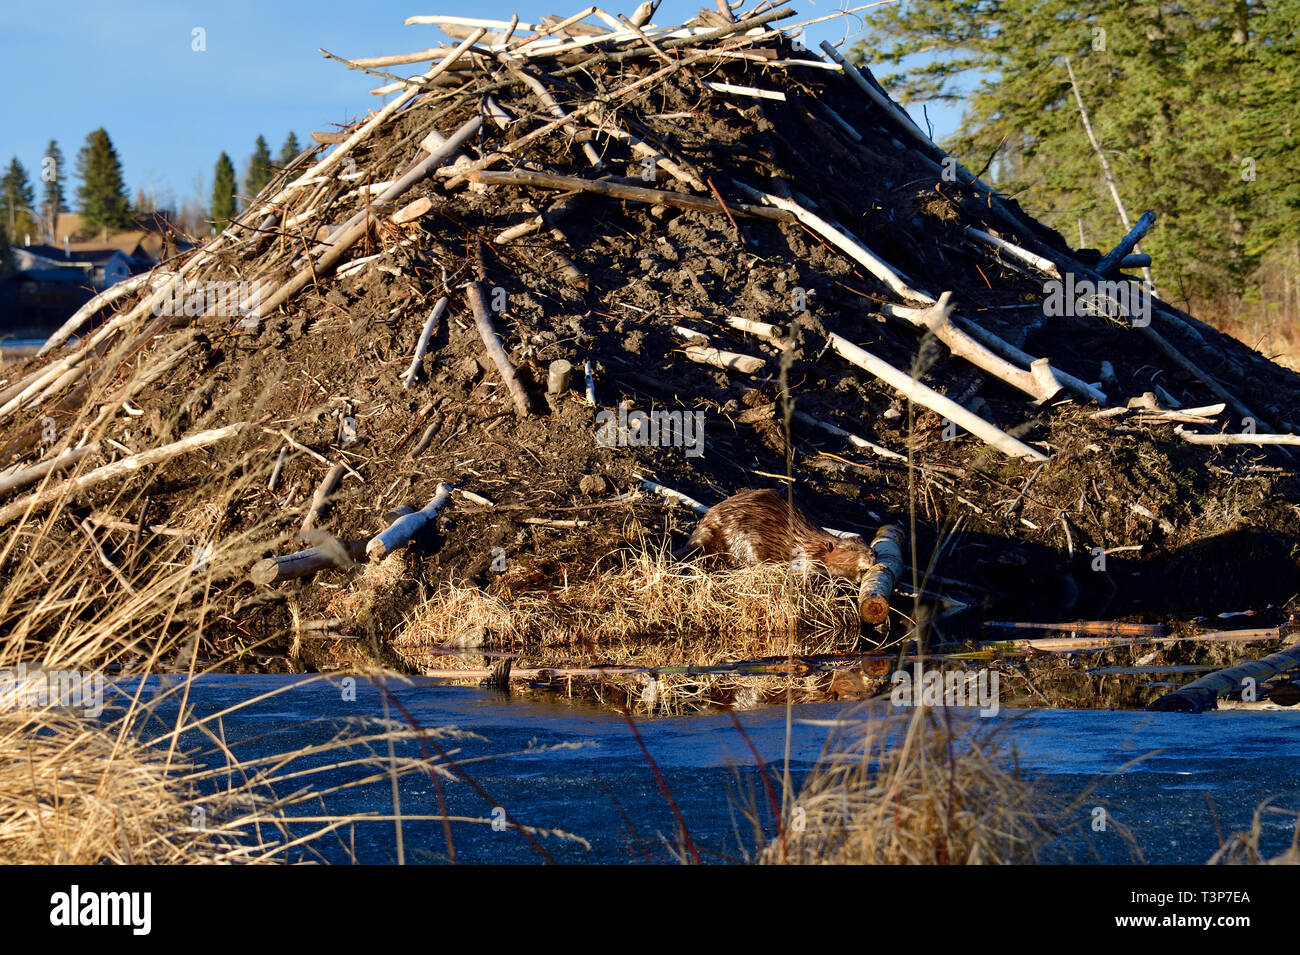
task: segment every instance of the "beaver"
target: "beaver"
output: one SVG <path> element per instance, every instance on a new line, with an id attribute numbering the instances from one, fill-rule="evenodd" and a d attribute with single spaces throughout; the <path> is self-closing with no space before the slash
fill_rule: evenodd
<path id="1" fill-rule="evenodd" d="M 877 560 L 867 542 L 860 537 L 839 538 L 823 530 L 796 503 L 792 506 L 785 496 L 769 489 L 739 491 L 709 509 L 689 539 L 688 546 L 708 554 L 727 557 L 743 567 L 766 562 L 796 561 L 800 558 L 824 565 L 832 576 L 859 580 Z"/>

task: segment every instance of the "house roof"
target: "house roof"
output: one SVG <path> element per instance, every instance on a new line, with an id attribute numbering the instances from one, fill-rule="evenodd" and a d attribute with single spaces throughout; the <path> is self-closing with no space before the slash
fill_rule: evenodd
<path id="1" fill-rule="evenodd" d="M 140 245 L 137 240 L 130 248 L 100 243 L 70 243 L 66 250 L 61 246 L 44 244 L 17 247 L 35 256 L 55 262 L 80 263 L 96 265 L 105 265 L 116 255 L 122 255 L 129 259 L 133 257 L 133 250 Z"/>

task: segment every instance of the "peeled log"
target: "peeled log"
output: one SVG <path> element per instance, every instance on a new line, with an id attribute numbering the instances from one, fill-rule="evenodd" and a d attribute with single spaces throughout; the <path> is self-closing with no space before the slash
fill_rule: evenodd
<path id="1" fill-rule="evenodd" d="M 0 508 L 0 525 L 6 524 L 27 512 L 104 483 L 133 475 L 145 468 L 168 460 L 179 455 L 200 449 L 237 435 L 247 425 L 241 423 L 196 433 L 178 441 L 123 458 L 86 473 L 58 482 Z"/>
<path id="2" fill-rule="evenodd" d="M 334 540 L 326 544 L 310 547 L 292 554 L 262 560 L 253 566 L 249 574 L 249 580 L 258 585 L 268 585 L 285 580 L 303 577 L 324 569 L 335 567 L 345 567 L 365 554 L 368 540 L 363 539 L 344 541 Z"/>
<path id="3" fill-rule="evenodd" d="M 1217 707 L 1217 697 L 1242 687 L 1246 679 L 1254 679 L 1257 684 L 1277 674 L 1300 666 L 1300 645 L 1296 645 L 1257 660 L 1247 661 L 1202 677 L 1156 700 L 1147 706 L 1147 710 L 1198 713 Z"/>
<path id="4" fill-rule="evenodd" d="M 689 359 L 698 363 L 709 364 L 727 370 L 732 370 L 747 374 L 757 374 L 766 364 L 765 359 L 706 346 L 693 345 L 686 348 L 684 352 Z"/>
<path id="5" fill-rule="evenodd" d="M 860 588 L 859 599 L 860 618 L 865 622 L 878 625 L 887 619 L 890 607 L 890 600 L 897 581 L 903 570 L 903 547 L 906 537 L 900 525 L 887 525 L 878 530 L 870 545 L 878 561 L 867 571 Z"/>
<path id="6" fill-rule="evenodd" d="M 977 415 L 875 355 L 835 333 L 831 333 L 829 337 L 834 350 L 848 361 L 868 371 L 913 401 L 943 416 L 1009 456 L 1038 461 L 1047 461 L 1047 455 L 1013 437 Z"/>
<path id="7" fill-rule="evenodd" d="M 422 510 L 400 517 L 384 531 L 369 541 L 365 552 L 371 560 L 381 560 L 393 551 L 407 544 L 426 524 L 435 519 L 439 512 L 449 499 L 452 486 L 440 482 L 434 499 Z"/>
<path id="8" fill-rule="evenodd" d="M 514 404 L 518 417 L 525 418 L 531 414 L 531 402 L 517 375 L 515 370 L 490 320 L 481 282 L 473 282 L 468 285 L 467 292 L 471 307 L 480 336 L 490 357 L 501 375 Z"/>

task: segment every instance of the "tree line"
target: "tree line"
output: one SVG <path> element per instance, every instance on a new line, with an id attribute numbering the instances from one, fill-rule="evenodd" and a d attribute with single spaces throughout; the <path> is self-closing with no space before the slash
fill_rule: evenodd
<path id="1" fill-rule="evenodd" d="M 1142 248 L 1154 257 L 1154 281 L 1164 297 L 1203 308 L 1231 298 L 1238 306 L 1256 296 L 1269 268 L 1294 268 L 1300 243 L 1300 178 L 1293 174 L 1300 138 L 1300 0 L 1181 0 L 1177 4 L 1104 0 L 911 0 L 879 7 L 866 15 L 866 38 L 852 52 L 878 72 L 883 83 L 905 101 L 948 101 L 965 105 L 963 124 L 944 144 L 969 170 L 985 171 L 994 186 L 1063 234 L 1072 245 L 1110 250 L 1124 231 L 1096 149 L 1101 149 L 1132 221 L 1149 208 L 1160 218 Z M 1086 111 L 1097 147 L 1082 122 Z"/>
<path id="2" fill-rule="evenodd" d="M 10 245 L 35 235 L 52 241 L 58 214 L 71 211 L 65 189 L 64 157 L 56 141 L 50 140 L 36 174 L 40 187 L 39 202 L 28 171 L 15 155 L 0 179 L 0 275 L 9 269 Z M 106 130 L 101 127 L 89 134 L 76 159 L 75 173 L 79 182 L 73 197 L 86 231 L 127 229 L 140 214 L 165 211 L 174 218 L 174 210 L 159 210 L 142 190 L 138 192 L 134 201 L 129 197 L 120 159 Z M 242 193 L 248 200 L 257 195 L 281 168 L 296 158 L 302 149 L 295 134 L 290 132 L 274 159 L 264 136 L 258 135 L 243 176 Z M 205 224 L 219 233 L 239 210 L 240 199 L 234 166 L 227 153 L 222 152 L 217 162 Z"/>

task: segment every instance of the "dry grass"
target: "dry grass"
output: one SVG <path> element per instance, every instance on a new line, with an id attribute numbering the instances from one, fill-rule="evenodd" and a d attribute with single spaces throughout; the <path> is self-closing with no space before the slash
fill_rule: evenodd
<path id="1" fill-rule="evenodd" d="M 194 825 L 198 815 L 212 810 L 187 778 L 194 768 L 181 762 L 168 763 L 166 751 L 146 745 L 134 735 L 121 736 L 110 725 L 67 711 L 42 709 L 0 711 L 0 864 L 168 864 L 220 860 L 239 850 L 237 833 Z M 231 793 L 220 809 L 256 809 L 257 793 Z"/>
<path id="2" fill-rule="evenodd" d="M 769 864 L 1003 864 L 1036 862 L 1044 848 L 1070 826 L 1065 820 L 1087 815 L 1077 808 L 1086 793 L 1068 805 L 1040 790 L 1022 776 L 1005 733 L 1007 724 L 960 715 L 951 710 L 920 707 L 900 716 L 866 717 L 866 722 L 838 733 L 794 800 L 783 834 L 766 847 L 759 861 Z"/>
<path id="3" fill-rule="evenodd" d="M 768 564 L 734 570 L 710 570 L 699 562 L 674 562 L 659 551 L 620 552 L 616 566 L 576 583 L 543 581 L 523 585 L 508 572 L 490 592 L 455 582 L 446 584 L 416 612 L 395 645 L 412 656 L 459 644 L 486 629 L 502 646 L 539 647 L 586 645 L 615 658 L 635 658 L 647 639 L 679 644 L 706 636 L 718 656 L 763 651 L 787 652 L 791 637 L 805 641 L 805 646 L 837 647 L 859 630 L 855 591 L 849 585 L 820 577 L 793 573 L 788 565 Z"/>
<path id="4" fill-rule="evenodd" d="M 792 574 L 789 566 L 770 564 L 732 570 L 714 570 L 699 562 L 674 562 L 659 550 L 620 551 L 609 568 L 580 581 L 553 584 L 523 571 L 505 574 L 491 591 L 454 581 L 446 583 L 414 613 L 392 647 L 415 668 L 462 669 L 478 668 L 477 650 L 515 654 L 519 666 L 585 668 L 604 666 L 649 669 L 713 666 L 738 661 L 850 652 L 859 648 L 860 632 L 855 589 L 821 576 Z M 583 681 L 584 696 L 641 713 L 684 713 L 718 703 L 746 708 L 783 699 L 790 689 L 797 700 L 824 699 L 829 677 L 641 673 L 623 676 L 609 674 Z"/>
<path id="5" fill-rule="evenodd" d="M 436 740 L 460 741 L 467 735 L 451 727 L 421 727 L 391 714 L 383 718 L 340 717 L 329 741 L 253 757 L 240 756 L 224 737 L 220 720 L 198 718 L 181 703 L 196 676 L 226 669 L 276 633 L 231 634 L 240 606 L 230 587 L 269 546 L 284 553 L 301 545 L 266 524 L 237 517 L 265 486 L 272 456 L 247 466 L 221 448 L 203 461 L 189 463 L 188 500 L 202 503 L 169 512 L 153 507 L 147 521 L 185 532 L 183 536 L 144 534 L 134 543 L 134 524 L 159 473 L 74 498 L 66 497 L 0 528 L 0 678 L 11 678 L 19 666 L 119 677 L 124 688 L 142 677 L 174 674 L 164 689 L 153 682 L 148 695 L 128 699 L 106 682 L 109 707 L 101 717 L 70 706 L 0 697 L 0 863 L 99 864 L 251 863 L 322 859 L 325 844 L 349 855 L 350 835 L 358 826 L 402 826 L 402 807 L 394 800 L 391 820 L 329 812 L 326 799 L 344 789 L 388 784 L 411 773 L 450 781 L 458 772 Z M 122 436 L 102 409 L 117 409 L 134 373 L 126 353 L 105 356 L 104 367 L 122 372 L 94 385 L 78 413 L 58 425 L 62 442 Z M 363 614 L 370 591 L 385 584 L 397 561 L 386 561 L 361 577 L 369 585 L 349 608 Z M 182 425 L 177 408 L 159 430 L 173 434 L 211 426 L 216 407 Z M 111 529 L 84 522 L 91 512 L 110 514 L 130 525 Z M 270 693 L 243 701 L 226 714 L 304 684 L 280 683 Z M 486 816 L 448 817 L 448 824 L 490 826 L 494 820 Z M 15 495 L 21 497 L 68 477 L 57 473 Z M 568 833 L 529 829 L 527 837 L 573 838 Z M 72 473 L 83 473 L 98 464 L 89 456 Z"/>
<path id="6" fill-rule="evenodd" d="M 1257 806 L 1253 814 L 1250 827 L 1245 831 L 1232 834 L 1211 858 L 1208 864 L 1215 865 L 1300 865 L 1300 816 L 1295 811 L 1269 805 L 1267 801 Z M 1282 852 L 1269 858 L 1263 846 L 1265 816 L 1280 816 L 1291 820 L 1292 835 L 1290 845 Z"/>

